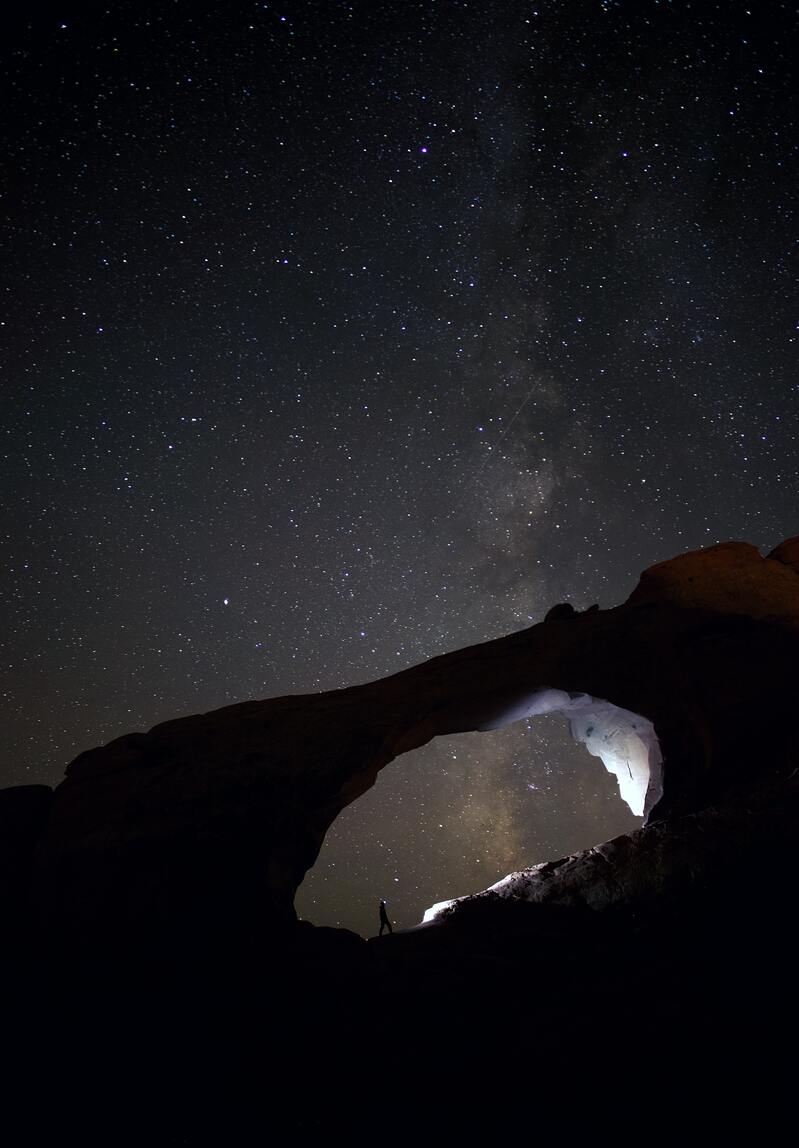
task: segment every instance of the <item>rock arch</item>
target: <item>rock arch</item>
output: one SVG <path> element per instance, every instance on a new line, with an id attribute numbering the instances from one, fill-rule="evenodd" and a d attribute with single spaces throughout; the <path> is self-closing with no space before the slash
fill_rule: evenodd
<path id="1" fill-rule="evenodd" d="M 792 711 L 799 629 L 799 540 L 792 540 L 764 558 L 749 544 L 731 543 L 682 556 L 646 571 L 628 601 L 614 609 L 559 614 L 524 631 L 448 654 L 372 683 L 327 693 L 253 701 L 166 723 L 82 754 L 70 765 L 52 800 L 49 818 L 38 842 L 32 888 L 34 918 L 45 932 L 87 939 L 99 930 L 124 937 L 144 929 L 184 931 L 208 919 L 234 927 L 280 929 L 293 919 L 293 895 L 317 855 L 326 831 L 340 810 L 368 788 L 388 761 L 438 735 L 490 728 L 543 705 L 563 708 L 587 743 L 606 741 L 611 715 L 648 724 L 632 731 L 647 748 L 646 814 L 649 824 L 704 808 L 746 787 L 753 777 L 778 776 L 794 766 L 799 741 L 791 723 L 767 721 L 766 714 Z M 642 769 L 633 788 L 640 799 Z"/>

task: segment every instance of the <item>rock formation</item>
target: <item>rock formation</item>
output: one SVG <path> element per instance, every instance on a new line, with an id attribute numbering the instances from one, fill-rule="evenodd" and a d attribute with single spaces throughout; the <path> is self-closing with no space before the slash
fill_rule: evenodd
<path id="1" fill-rule="evenodd" d="M 607 1055 L 626 1056 L 633 1025 L 660 1080 L 677 1055 L 709 1048 L 716 1074 L 731 1071 L 727 1051 L 744 1036 L 761 1050 L 772 1040 L 776 1016 L 795 1016 L 786 963 L 795 877 L 794 830 L 799 810 L 799 728 L 793 721 L 799 648 L 799 537 L 763 557 L 749 544 L 727 542 L 647 569 L 625 604 L 581 613 L 559 607 L 527 630 L 451 653 L 376 682 L 332 692 L 248 702 L 162 724 L 79 755 L 54 791 L 31 786 L 0 793 L 4 913 L 16 942 L 6 949 L 45 978 L 52 962 L 69 971 L 70 992 L 58 994 L 62 1065 L 75 1032 L 92 1016 L 94 1049 L 114 1048 L 127 1069 L 155 1055 L 150 1037 L 170 1014 L 187 1089 L 235 1049 L 247 1049 L 235 1072 L 267 1063 L 272 1090 L 293 1087 L 311 1048 L 320 1048 L 330 1031 L 345 1034 L 328 1071 L 336 1104 L 353 1071 L 372 1088 L 379 1070 L 368 1058 L 376 1011 L 391 1024 L 393 1052 L 383 1050 L 380 1071 L 427 1070 L 440 1088 L 442 1064 L 490 1068 L 474 1049 L 502 1048 L 526 1059 L 538 1073 L 601 1037 Z M 296 923 L 292 899 L 336 815 L 372 785 L 382 766 L 438 735 L 496 727 L 553 708 L 569 713 L 574 733 L 611 767 L 630 766 L 630 799 L 644 803 L 645 828 L 586 852 L 518 874 L 439 913 L 435 925 L 367 944 L 351 934 Z M 497 1009 L 497 986 L 520 986 L 510 1008 Z M 447 1017 L 444 1029 L 417 1039 L 431 1013 Z M 283 1113 L 291 1128 L 307 1119 L 301 1106 Z M 162 1072 L 174 1073 L 174 1058 L 163 1052 Z M 265 1053 L 258 1042 L 263 1031 L 276 1046 Z M 46 1023 L 24 1014 L 25 1032 Z"/>
<path id="2" fill-rule="evenodd" d="M 211 919 L 233 929 L 257 919 L 259 929 L 281 928 L 293 919 L 293 896 L 337 813 L 373 784 L 379 770 L 399 755 L 441 734 L 494 727 L 531 713 L 597 698 L 653 723 L 663 764 L 654 761 L 646 804 L 649 824 L 725 803 L 752 787 L 785 778 L 796 766 L 799 740 L 792 715 L 799 636 L 799 540 L 794 538 L 763 558 L 750 544 L 729 543 L 678 557 L 647 570 L 628 600 L 617 608 L 553 617 L 516 634 L 448 654 L 376 682 L 326 693 L 252 701 L 162 724 L 79 755 L 54 793 L 45 830 L 38 834 L 32 908 L 37 928 L 78 941 L 100 930 L 123 937 L 162 926 L 177 932 Z"/>

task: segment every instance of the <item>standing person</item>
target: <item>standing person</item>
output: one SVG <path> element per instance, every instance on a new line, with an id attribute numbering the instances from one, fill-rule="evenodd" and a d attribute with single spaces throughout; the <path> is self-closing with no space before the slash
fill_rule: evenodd
<path id="1" fill-rule="evenodd" d="M 380 923 L 379 936 L 382 936 L 384 928 L 388 928 L 389 933 L 393 933 L 393 929 L 387 913 L 385 899 L 381 899 L 379 909 Z"/>

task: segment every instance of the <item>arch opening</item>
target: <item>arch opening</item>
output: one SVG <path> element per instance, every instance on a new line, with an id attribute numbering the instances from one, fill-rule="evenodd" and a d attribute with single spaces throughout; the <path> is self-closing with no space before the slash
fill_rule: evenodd
<path id="1" fill-rule="evenodd" d="M 561 690 L 546 689 L 538 691 L 516 703 L 481 729 L 499 728 L 521 720 L 552 713 L 561 713 L 568 719 L 572 740 L 584 745 L 591 755 L 600 758 L 608 772 L 616 777 L 621 797 L 635 816 L 645 817 L 662 794 L 662 756 L 653 723 L 646 718 L 607 701 L 584 694 L 571 694 Z"/>
<path id="2" fill-rule="evenodd" d="M 607 701 L 545 689 L 514 704 L 475 731 L 438 737 L 421 748 L 406 753 L 382 770 L 375 785 L 342 812 L 330 828 L 316 864 L 309 871 L 294 900 L 298 915 L 316 924 L 350 928 L 366 936 L 377 932 L 377 901 L 385 896 L 395 924 L 402 928 L 418 924 L 427 905 L 442 906 L 441 895 L 464 896 L 486 888 L 510 872 L 571 854 L 640 827 L 660 788 L 660 753 L 652 723 Z"/>

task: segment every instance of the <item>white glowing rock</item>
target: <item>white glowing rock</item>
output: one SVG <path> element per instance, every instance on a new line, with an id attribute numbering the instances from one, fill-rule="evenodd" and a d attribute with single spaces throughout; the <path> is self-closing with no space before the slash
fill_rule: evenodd
<path id="1" fill-rule="evenodd" d="M 423 924 L 431 922 L 438 917 L 439 913 L 453 905 L 458 898 L 456 898 L 436 903 L 425 911 L 422 922 Z"/>
<path id="2" fill-rule="evenodd" d="M 608 771 L 616 776 L 621 797 L 635 816 L 644 816 L 648 791 L 650 795 L 650 809 L 661 794 L 662 759 L 658 739 L 651 721 L 606 701 L 583 694 L 573 695 L 561 690 L 545 689 L 521 698 L 482 728 L 499 728 L 521 720 L 548 713 L 561 712 L 569 719 L 571 736 L 584 745 L 593 756 L 600 758 Z M 456 898 L 436 903 L 425 911 L 422 924 L 434 922 L 444 910 L 462 898 Z M 490 891 L 504 895 L 504 887 L 510 883 L 514 875 L 509 875 L 494 884 Z M 541 866 L 535 866 L 530 873 Z"/>
<path id="3" fill-rule="evenodd" d="M 606 702 L 585 696 L 574 700 L 565 712 L 569 720 L 573 740 L 583 743 L 592 755 L 600 758 L 608 771 L 617 777 L 621 797 L 636 816 L 643 816 L 647 791 L 653 774 L 659 778 L 661 761 L 658 742 L 651 721 Z"/>
<path id="4" fill-rule="evenodd" d="M 661 759 L 658 741 L 652 724 L 649 720 L 606 701 L 582 694 L 574 696 L 562 690 L 545 689 L 521 698 L 491 723 L 492 728 L 504 726 L 520 720 L 548 713 L 561 712 L 569 719 L 572 738 L 584 744 L 592 755 L 600 758 L 608 771 L 617 777 L 621 796 L 636 816 L 644 815 L 647 790 L 652 782 L 655 793 L 660 785 Z"/>

